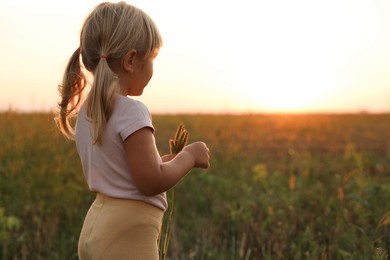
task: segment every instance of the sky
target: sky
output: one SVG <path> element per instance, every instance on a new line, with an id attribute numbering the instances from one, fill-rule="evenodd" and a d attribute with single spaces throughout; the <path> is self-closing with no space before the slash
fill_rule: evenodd
<path id="1" fill-rule="evenodd" d="M 158 25 L 164 41 L 164 45 L 154 63 L 154 75 L 143 95 L 137 98 L 147 105 L 152 113 L 207 113 L 342 112 L 369 112 L 373 113 L 390 112 L 390 15 L 390 0 L 239 0 L 187 0 L 136 0 L 127 2 L 145 10 Z M 35 111 L 53 111 L 59 100 L 57 86 L 61 81 L 67 61 L 79 45 L 79 35 L 82 23 L 88 14 L 100 1 L 92 0 L 23 1 L 0 0 L 0 91 L 0 110 Z"/>

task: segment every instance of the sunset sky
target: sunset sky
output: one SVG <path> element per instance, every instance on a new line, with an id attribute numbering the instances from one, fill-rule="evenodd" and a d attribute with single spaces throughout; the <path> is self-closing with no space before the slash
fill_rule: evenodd
<path id="1" fill-rule="evenodd" d="M 206 112 L 221 113 L 262 112 L 390 112 L 390 0 L 281 0 L 267 1 L 243 0 L 239 1 L 205 0 L 190 1 L 170 0 L 137 0 L 127 2 L 141 8 L 151 16 L 159 27 L 164 40 L 164 45 L 155 61 L 153 78 L 139 99 L 145 103 L 153 113 Z M 70 54 L 79 46 L 79 33 L 83 21 L 91 9 L 102 1 L 85 0 L 81 1 L 57 1 L 35 0 L 8 1 L 0 0 L 0 90 L 0 110 L 10 109 L 23 111 L 52 110 L 59 100 L 57 87 Z"/>

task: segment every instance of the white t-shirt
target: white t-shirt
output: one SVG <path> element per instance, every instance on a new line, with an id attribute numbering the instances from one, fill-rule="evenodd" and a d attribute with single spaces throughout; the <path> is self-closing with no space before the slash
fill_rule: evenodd
<path id="1" fill-rule="evenodd" d="M 90 190 L 94 192 L 98 192 L 111 197 L 127 199 L 140 200 L 160 208 L 165 211 L 167 207 L 166 193 L 165 192 L 155 196 L 147 196 L 141 193 L 137 188 L 133 180 L 127 161 L 123 142 L 127 137 L 141 128 L 148 127 L 154 131 L 150 114 L 146 106 L 140 102 L 124 96 L 118 96 L 114 101 L 112 114 L 107 123 L 102 140 L 101 144 L 92 145 L 92 138 L 90 128 L 90 124 L 86 115 L 86 106 L 82 105 L 77 118 L 76 127 L 76 145 L 81 161 L 85 178 Z"/>

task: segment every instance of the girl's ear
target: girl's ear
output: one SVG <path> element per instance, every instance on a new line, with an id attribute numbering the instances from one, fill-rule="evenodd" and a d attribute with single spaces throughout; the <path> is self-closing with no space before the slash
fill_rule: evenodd
<path id="1" fill-rule="evenodd" d="M 137 52 L 135 49 L 131 49 L 125 54 L 122 60 L 122 66 L 125 71 L 130 73 L 134 71 L 135 60 L 136 58 Z"/>

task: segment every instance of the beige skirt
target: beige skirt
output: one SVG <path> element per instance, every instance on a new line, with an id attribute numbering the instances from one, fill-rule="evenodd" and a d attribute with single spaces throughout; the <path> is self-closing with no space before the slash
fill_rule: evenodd
<path id="1" fill-rule="evenodd" d="M 78 250 L 79 260 L 108 260 L 137 259 L 158 260 L 158 240 L 164 211 L 154 206 L 141 201 L 133 200 L 111 198 L 98 193 L 96 198 L 89 210 L 84 221 L 79 240 Z"/>

